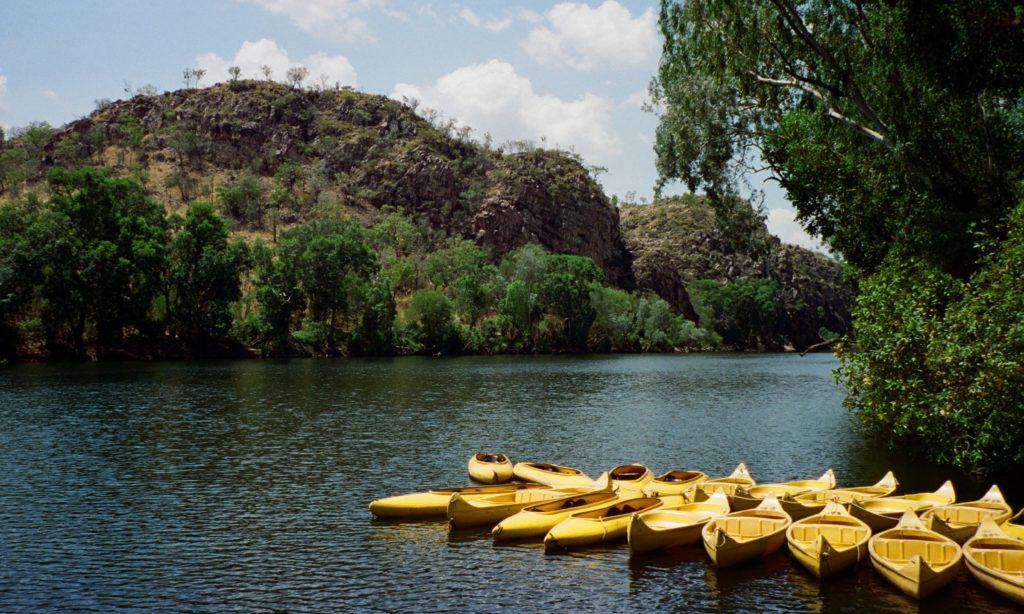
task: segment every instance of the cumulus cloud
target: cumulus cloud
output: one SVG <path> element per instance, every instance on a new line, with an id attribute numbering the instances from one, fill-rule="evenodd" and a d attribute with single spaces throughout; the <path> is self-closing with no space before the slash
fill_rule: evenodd
<path id="1" fill-rule="evenodd" d="M 352 42 L 360 40 L 374 40 L 366 23 L 358 14 L 383 6 L 382 0 L 242 0 L 261 7 L 273 13 L 285 15 L 298 27 L 304 31 L 315 36 L 341 42 Z"/>
<path id="2" fill-rule="evenodd" d="M 268 66 L 272 69 L 271 78 L 284 82 L 288 69 L 299 64 L 309 69 L 309 80 L 318 81 L 323 77 L 329 85 L 357 86 L 357 72 L 345 56 L 327 56 L 321 52 L 300 60 L 292 60 L 286 50 L 277 45 L 275 41 L 266 38 L 255 41 L 244 41 L 232 59 L 226 59 L 214 53 L 207 53 L 196 58 L 198 67 L 206 70 L 209 82 L 225 81 L 229 78 L 228 67 L 239 66 L 243 78 L 263 78 L 262 66 Z"/>
<path id="3" fill-rule="evenodd" d="M 464 8 L 460 11 L 459 15 L 464 21 L 474 27 L 485 29 L 492 32 L 499 32 L 504 30 L 512 25 L 513 19 L 509 17 L 505 17 L 501 19 L 496 18 L 492 18 L 485 20 L 481 19 L 475 12 L 468 8 Z"/>
<path id="4" fill-rule="evenodd" d="M 535 92 L 530 81 L 516 72 L 513 66 L 503 61 L 492 60 L 486 63 L 461 67 L 441 77 L 434 85 L 422 86 L 400 83 L 395 86 L 392 97 L 397 99 L 408 98 L 418 100 L 422 107 L 434 109 L 455 120 L 458 125 L 472 127 L 478 135 L 487 132 L 498 142 L 513 139 L 529 139 L 538 142 L 544 137 L 548 146 L 574 150 L 589 159 L 606 159 L 620 150 L 620 140 L 611 128 L 612 103 L 588 93 L 572 101 Z"/>
<path id="5" fill-rule="evenodd" d="M 629 10 L 614 0 L 607 0 L 595 8 L 582 3 L 559 3 L 545 13 L 546 23 L 533 29 L 522 45 L 529 56 L 540 63 L 566 66 L 579 70 L 618 68 L 652 67 L 660 44 L 653 7 L 634 17 Z"/>
<path id="6" fill-rule="evenodd" d="M 795 219 L 796 213 L 792 209 L 774 208 L 768 210 L 766 224 L 770 233 L 778 237 L 782 242 L 799 246 L 812 250 L 822 252 L 826 251 L 819 239 L 813 237 L 806 232 Z"/>

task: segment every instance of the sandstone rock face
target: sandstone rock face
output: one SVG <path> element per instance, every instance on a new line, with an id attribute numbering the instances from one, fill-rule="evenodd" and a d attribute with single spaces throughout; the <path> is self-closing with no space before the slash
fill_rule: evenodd
<path id="1" fill-rule="evenodd" d="M 603 268 L 608 282 L 631 289 L 633 281 L 629 259 L 620 237 L 618 213 L 575 155 L 546 149 L 507 154 L 470 142 L 451 127 L 431 125 L 398 101 L 348 90 L 300 91 L 272 82 L 242 81 L 115 102 L 57 131 L 49 148 L 51 159 L 59 149 L 56 144 L 74 133 L 81 142 L 90 140 L 83 135 L 100 133 L 105 146 L 126 144 L 125 120 L 135 123 L 144 135 L 135 158 L 141 165 L 163 161 L 199 178 L 220 174 L 229 179 L 251 172 L 268 182 L 283 162 L 299 166 L 317 190 L 333 194 L 343 211 L 371 221 L 382 207 L 398 207 L 426 226 L 477 241 L 498 256 L 532 241 L 553 252 L 590 256 Z M 282 212 L 281 219 L 303 222 L 309 212 Z M 50 159 L 52 164 L 70 164 L 74 161 Z"/>
<path id="2" fill-rule="evenodd" d="M 843 278 L 840 265 L 829 257 L 795 246 L 783 244 L 763 227 L 756 230 L 753 242 L 763 247 L 756 253 L 743 253 L 724 237 L 717 227 L 712 209 L 698 197 L 670 199 L 650 205 L 632 205 L 621 208 L 622 230 L 625 244 L 633 258 L 637 287 L 655 292 L 691 319 L 697 320 L 684 287 L 693 280 L 708 279 L 724 282 L 747 278 L 767 278 L 778 282 L 780 309 L 777 331 L 784 341 L 798 350 L 821 341 L 818 328 L 823 327 L 834 333 L 848 333 L 850 325 L 849 309 L 854 298 L 853 289 Z"/>

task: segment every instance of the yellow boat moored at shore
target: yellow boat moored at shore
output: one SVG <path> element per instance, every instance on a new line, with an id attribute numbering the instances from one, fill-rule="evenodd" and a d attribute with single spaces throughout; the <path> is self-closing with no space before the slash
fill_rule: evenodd
<path id="1" fill-rule="evenodd" d="M 458 494 L 466 498 L 475 498 L 516 491 L 545 489 L 544 485 L 534 484 L 501 484 L 497 485 L 443 488 L 420 492 L 393 496 L 372 501 L 369 505 L 369 509 L 375 516 L 383 518 L 416 518 L 445 517 L 448 504 L 454 494 Z"/>
<path id="2" fill-rule="evenodd" d="M 492 530 L 492 536 L 495 541 L 536 538 L 544 537 L 554 526 L 574 513 L 598 509 L 618 501 L 639 497 L 640 493 L 632 491 L 622 496 L 618 493 L 607 491 L 599 491 L 577 495 L 573 495 L 526 507 L 498 523 Z"/>
<path id="3" fill-rule="evenodd" d="M 634 464 L 622 465 L 616 467 L 600 476 L 595 482 L 602 482 L 606 477 L 611 479 L 613 489 L 617 491 L 625 491 L 629 490 L 642 492 L 645 488 L 654 478 L 654 476 L 650 469 L 643 465 L 635 462 Z"/>
<path id="4" fill-rule="evenodd" d="M 975 534 L 982 521 L 990 517 L 997 525 L 1010 518 L 1012 511 L 998 487 L 994 484 L 979 500 L 934 507 L 922 514 L 921 519 L 925 526 L 959 543 L 963 543 Z"/>
<path id="5" fill-rule="evenodd" d="M 631 519 L 627 531 L 627 539 L 632 552 L 641 553 L 673 548 L 698 542 L 701 538 L 701 531 L 707 522 L 730 512 L 727 497 L 723 492 L 717 492 L 703 502 L 684 504 L 674 509 L 659 508 L 634 515 Z"/>
<path id="6" fill-rule="evenodd" d="M 513 463 L 506 455 L 498 453 L 476 453 L 468 460 L 468 473 L 470 478 L 475 481 L 486 484 L 497 484 L 509 482 L 513 479 Z"/>
<path id="7" fill-rule="evenodd" d="M 756 508 L 765 497 L 773 496 L 780 500 L 785 496 L 793 496 L 807 492 L 834 488 L 836 484 L 834 471 L 830 468 L 818 478 L 812 479 L 797 480 L 779 483 L 762 484 L 749 487 L 738 487 L 729 497 L 731 511 L 737 511 Z"/>
<path id="8" fill-rule="evenodd" d="M 1024 540 L 1024 509 L 1022 509 L 1001 524 L 1001 529 L 1009 536 L 1018 539 Z"/>
<path id="9" fill-rule="evenodd" d="M 705 481 L 709 478 L 704 472 L 692 470 L 672 470 L 653 478 L 649 484 L 644 488 L 644 493 L 649 496 L 660 496 L 670 494 L 680 494 L 684 492 L 694 485 Z"/>
<path id="10" fill-rule="evenodd" d="M 702 501 L 710 497 L 715 492 L 720 491 L 730 496 L 740 487 L 747 488 L 755 486 L 755 482 L 744 463 L 740 463 L 732 473 L 724 477 L 706 480 L 691 486 L 685 493 L 691 501 Z"/>
<path id="11" fill-rule="evenodd" d="M 793 521 L 784 511 L 775 497 L 767 497 L 757 508 L 734 512 L 711 520 L 703 528 L 702 537 L 705 548 L 714 563 L 719 567 L 728 567 L 752 559 L 765 556 L 778 550 L 786 541 L 786 530 Z"/>
<path id="12" fill-rule="evenodd" d="M 1011 537 L 990 517 L 986 517 L 981 522 L 975 535 L 963 545 L 963 554 L 969 571 L 981 584 L 1021 605 L 1024 605 L 1024 541 Z"/>
<path id="13" fill-rule="evenodd" d="M 795 521 L 816 514 L 821 513 L 828 502 L 834 500 L 846 505 L 855 500 L 882 497 L 892 494 L 898 486 L 898 481 L 890 470 L 877 482 L 870 486 L 850 487 L 822 490 L 813 490 L 795 496 L 785 495 L 780 501 L 783 508 Z"/>
<path id="14" fill-rule="evenodd" d="M 869 542 L 869 553 L 873 566 L 879 573 L 907 595 L 917 599 L 925 598 L 951 582 L 956 575 L 962 558 L 961 547 L 955 542 L 925 527 L 913 511 L 906 511 L 895 528 L 885 530 L 873 536 Z"/>
<path id="15" fill-rule="evenodd" d="M 934 492 L 926 492 L 894 496 L 881 497 L 850 501 L 849 508 L 851 515 L 863 521 L 876 533 L 895 527 L 905 512 L 909 510 L 920 514 L 938 505 L 947 505 L 954 502 L 956 497 L 952 481 L 947 481 Z"/>
<path id="16" fill-rule="evenodd" d="M 544 538 L 545 551 L 589 545 L 626 538 L 630 520 L 634 514 L 659 508 L 663 505 L 663 500 L 656 497 L 635 497 L 593 509 L 574 513 L 551 528 Z"/>
<path id="17" fill-rule="evenodd" d="M 829 502 L 820 514 L 813 515 L 794 522 L 787 530 L 786 535 L 788 546 L 795 559 L 819 578 L 824 578 L 850 567 L 867 557 L 867 545 L 872 533 L 870 528 L 862 521 L 852 516 L 843 505 L 837 502 Z"/>
<path id="18" fill-rule="evenodd" d="M 579 469 L 544 463 L 520 462 L 514 465 L 513 470 L 514 476 L 522 481 L 543 484 L 552 488 L 581 487 L 590 487 L 596 482 Z"/>
<path id="19" fill-rule="evenodd" d="M 607 477 L 603 484 L 584 488 L 578 487 L 553 489 L 547 488 L 520 490 L 483 497 L 464 497 L 457 493 L 451 496 L 447 509 L 447 518 L 452 528 L 459 528 L 488 525 L 493 526 L 510 516 L 529 506 L 570 496 L 599 491 L 611 492 L 611 480 Z"/>

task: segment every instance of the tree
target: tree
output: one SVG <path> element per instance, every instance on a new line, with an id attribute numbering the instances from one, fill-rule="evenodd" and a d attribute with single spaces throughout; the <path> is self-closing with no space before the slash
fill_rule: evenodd
<path id="1" fill-rule="evenodd" d="M 406 320 L 416 328 L 425 351 L 431 353 L 451 351 L 458 338 L 452 317 L 452 302 L 442 293 L 435 290 L 424 289 L 415 291 L 410 298 L 410 303 L 405 315 Z"/>
<path id="2" fill-rule="evenodd" d="M 591 289 L 603 280 L 602 270 L 588 257 L 558 254 L 545 256 L 545 272 L 541 282 L 541 298 L 545 309 L 563 319 L 565 339 L 570 349 L 578 350 L 586 348 L 587 333 L 596 315 L 590 296 Z"/>
<path id="3" fill-rule="evenodd" d="M 739 349 L 754 349 L 770 345 L 778 308 L 778 283 L 769 279 L 739 279 L 724 284 L 714 280 L 697 280 L 689 284 L 687 288 L 703 328 L 716 331 L 725 343 Z"/>
<path id="4" fill-rule="evenodd" d="M 236 83 L 239 79 L 241 74 L 241 69 L 237 66 L 231 66 L 227 69 L 232 83 Z"/>
<path id="5" fill-rule="evenodd" d="M 959 277 L 969 275 L 978 259 L 977 236 L 1000 237 L 1005 216 L 1016 201 L 1014 180 L 1024 161 L 1024 131 L 1020 130 L 1024 73 L 1024 39 L 1019 3 L 1006 0 L 952 3 L 877 3 L 785 0 L 690 2 L 663 0 L 659 19 L 665 43 L 658 76 L 651 88 L 656 107 L 662 109 L 656 144 L 659 185 L 678 178 L 693 190 L 704 188 L 725 217 L 736 201 L 741 175 L 759 157 L 790 195 L 801 221 L 853 264 L 869 271 L 877 267 L 894 246 L 904 245 Z"/>
<path id="6" fill-rule="evenodd" d="M 112 177 L 108 171 L 89 167 L 74 170 L 55 168 L 49 172 L 48 181 L 52 196 L 50 202 L 51 214 L 42 217 L 39 224 L 49 238 L 40 273 L 43 322 L 51 347 L 64 341 L 70 342 L 79 356 L 84 356 L 86 323 L 95 324 L 97 345 L 101 348 L 120 341 L 128 326 L 139 332 L 148 329 L 150 305 L 160 290 L 160 280 L 166 261 L 167 227 L 162 206 L 146 196 L 142 187 L 132 180 Z"/>
<path id="7" fill-rule="evenodd" d="M 268 65 L 265 64 L 260 66 L 260 71 L 264 76 L 267 81 L 271 80 L 272 72 L 273 72 L 272 68 Z"/>
<path id="8" fill-rule="evenodd" d="M 528 347 L 532 348 L 535 344 L 536 325 L 542 313 L 539 296 L 530 290 L 525 282 L 521 280 L 514 280 L 507 285 L 504 295 L 498 304 L 498 327 L 511 346 Z"/>
<path id="9" fill-rule="evenodd" d="M 301 66 L 295 66 L 288 69 L 286 73 L 286 79 L 290 86 L 295 89 L 298 89 L 309 74 L 309 70 L 305 67 Z"/>
<path id="10" fill-rule="evenodd" d="M 178 336 L 190 340 L 195 340 L 226 335 L 231 325 L 230 303 L 239 299 L 241 295 L 240 275 L 248 259 L 248 251 L 244 242 L 239 240 L 229 243 L 227 225 L 216 213 L 212 204 L 204 202 L 195 202 L 189 206 L 184 222 L 171 241 L 169 251 L 169 283 L 171 292 L 170 313 L 173 317 L 172 326 Z"/>
<path id="11" fill-rule="evenodd" d="M 218 191 L 218 198 L 222 209 L 226 215 L 245 226 L 253 228 L 263 228 L 265 201 L 259 181 L 255 176 L 247 174 L 235 182 L 221 187 Z"/>

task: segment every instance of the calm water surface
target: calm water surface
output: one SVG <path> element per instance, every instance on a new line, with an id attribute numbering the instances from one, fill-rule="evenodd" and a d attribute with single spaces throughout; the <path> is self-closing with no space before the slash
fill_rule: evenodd
<path id="1" fill-rule="evenodd" d="M 552 608 L 594 611 L 902 611 L 918 609 L 871 570 L 869 565 L 822 585 L 782 553 L 737 569 L 717 571 L 698 547 L 666 555 L 632 558 L 624 544 L 546 556 L 539 542 L 494 547 L 487 530 L 450 533 L 444 522 L 395 523 L 372 520 L 366 503 L 381 496 L 466 483 L 465 462 L 474 451 L 501 451 L 516 459 L 567 464 L 595 475 L 618 464 L 641 461 L 657 472 L 675 468 L 698 469 L 721 477 L 743 460 L 760 483 L 814 477 L 833 466 L 842 485 L 870 484 L 892 467 L 904 492 L 930 490 L 952 476 L 962 500 L 978 497 L 988 486 L 947 470 L 889 456 L 861 437 L 830 374 L 836 362 L 826 355 L 688 355 L 361 360 L 0 367 L 0 611 L 165 609 L 169 610 L 540 611 Z M 1013 611 L 1013 605 L 987 593 L 963 572 L 954 585 L 921 609 L 987 612 Z M 1002 484 L 1016 508 L 1024 503 L 1020 484 Z"/>

